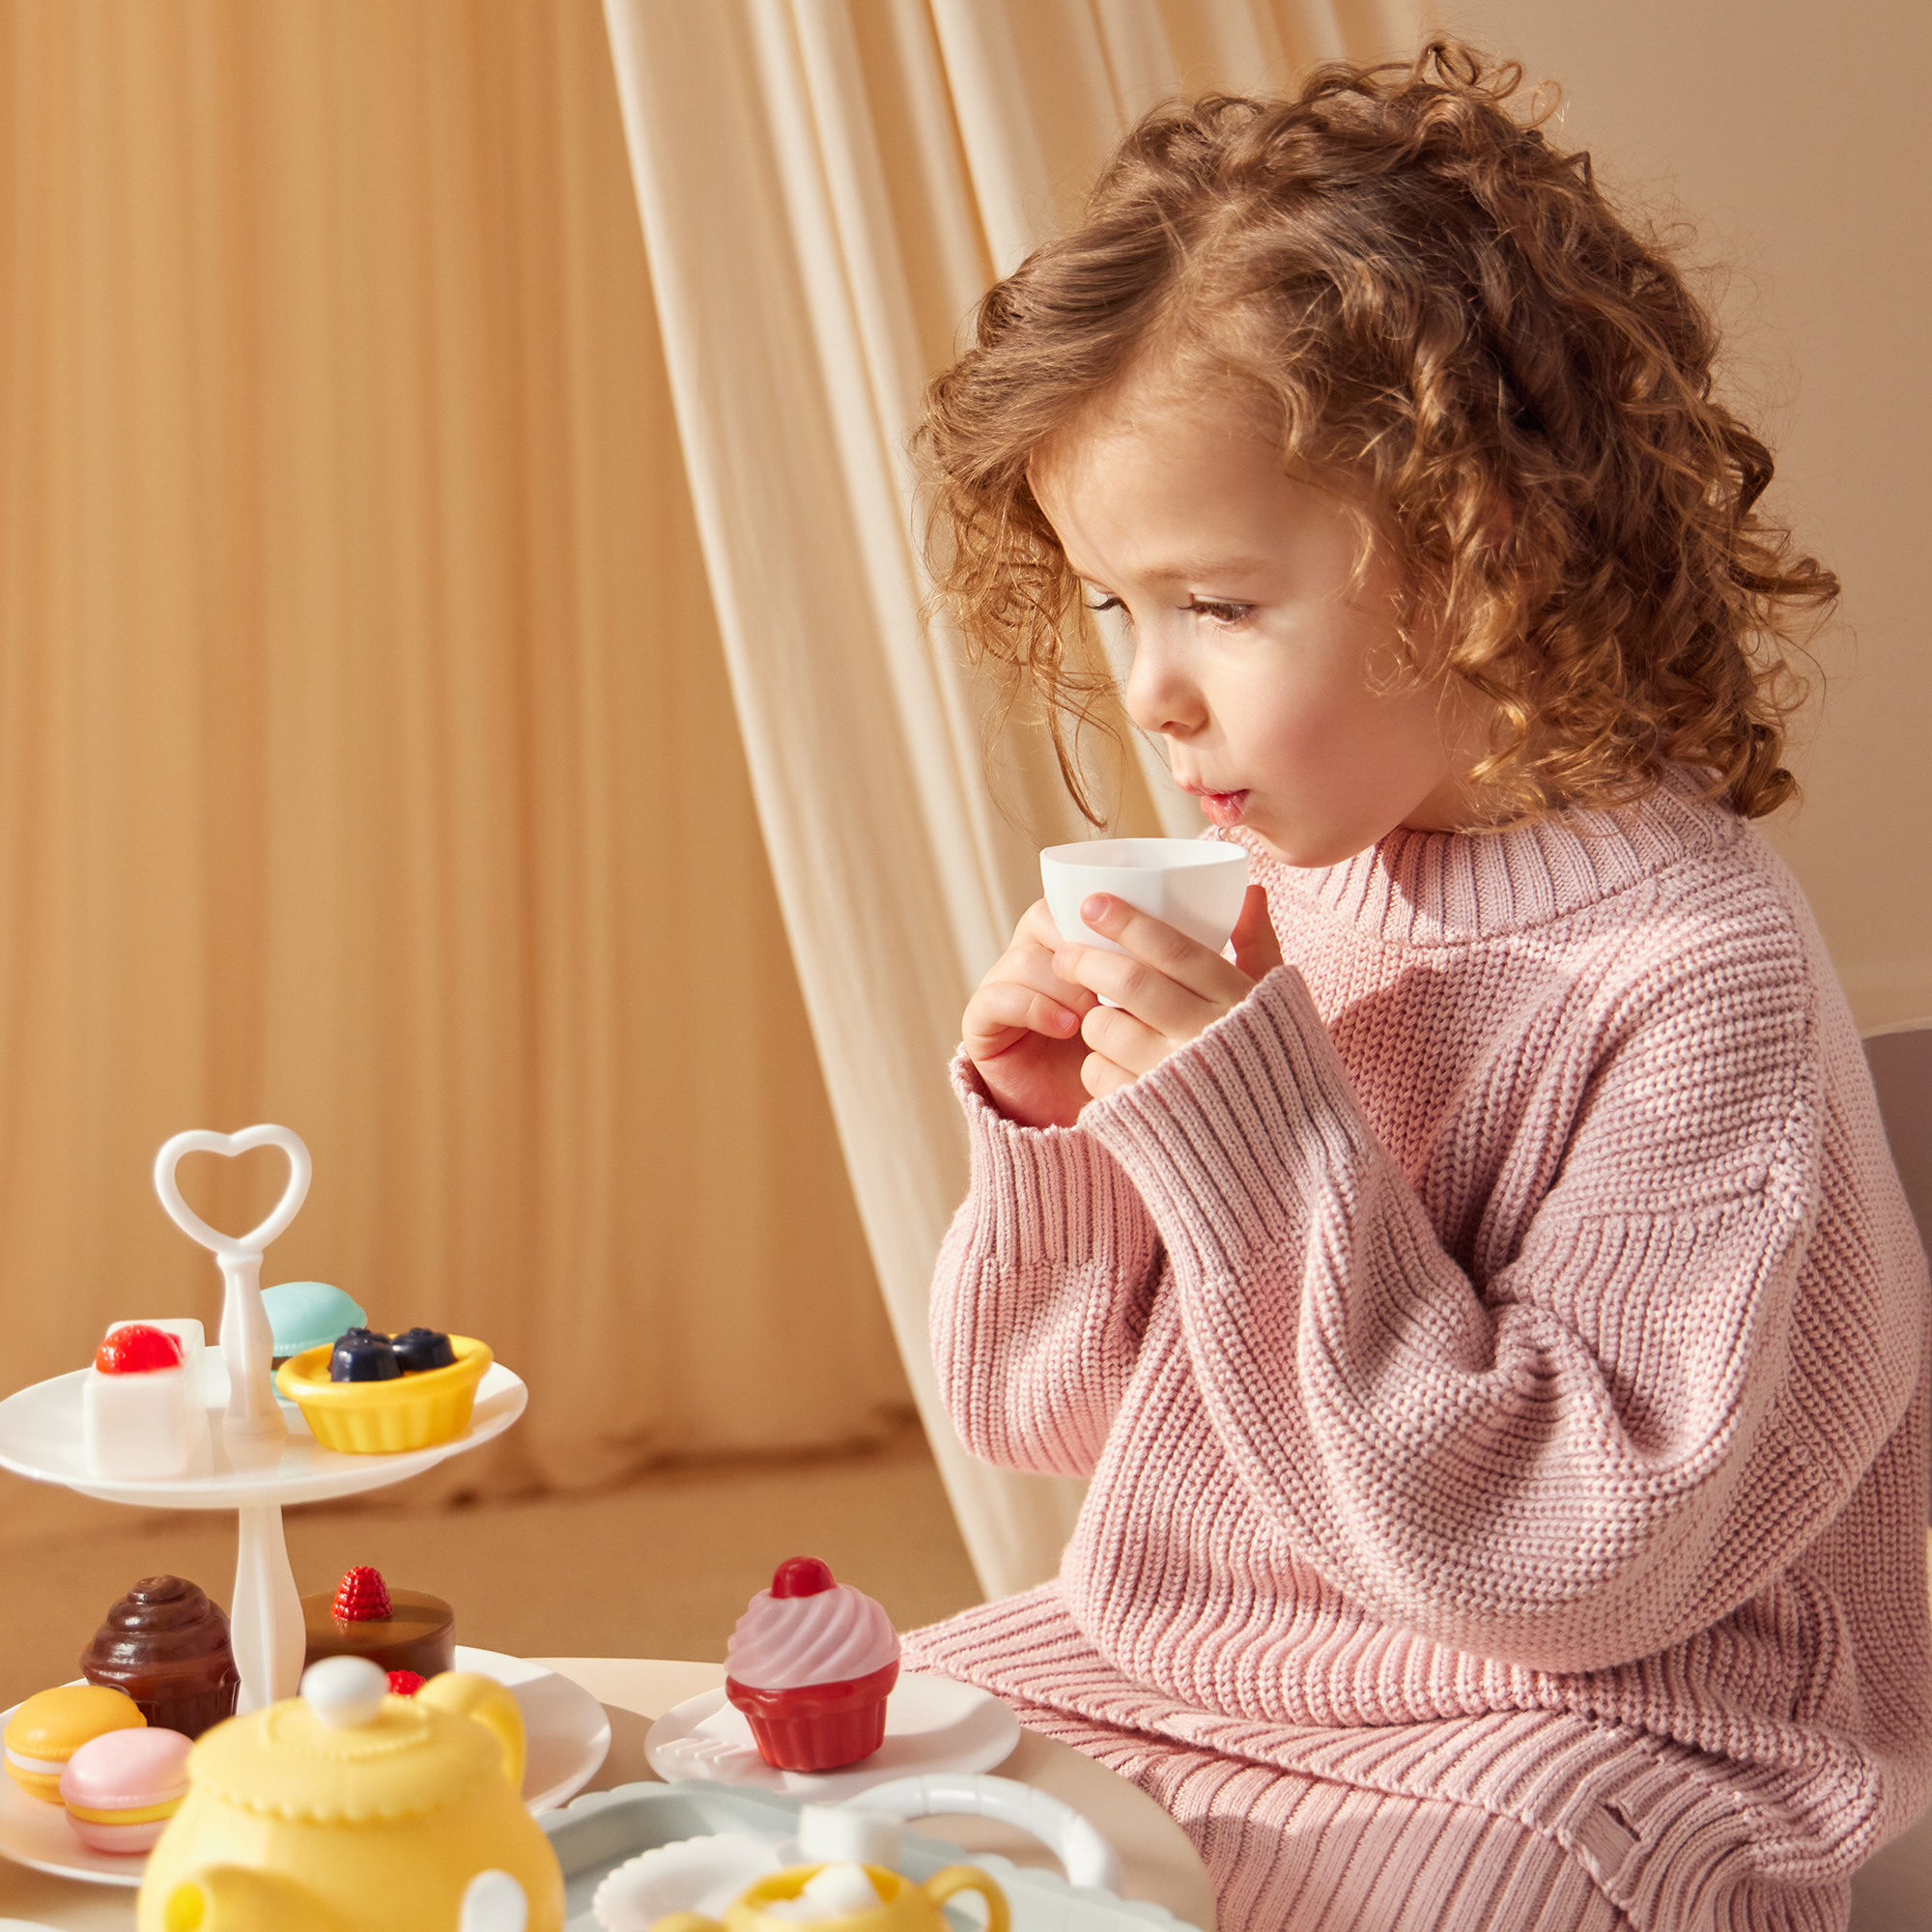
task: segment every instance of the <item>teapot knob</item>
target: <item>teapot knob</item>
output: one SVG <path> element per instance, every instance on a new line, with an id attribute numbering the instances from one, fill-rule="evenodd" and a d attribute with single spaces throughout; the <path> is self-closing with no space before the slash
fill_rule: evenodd
<path id="1" fill-rule="evenodd" d="M 308 1668 L 300 1679 L 299 1693 L 321 1723 L 331 1729 L 359 1726 L 370 1722 L 381 1711 L 387 1690 L 386 1673 L 367 1659 L 345 1655 L 323 1659 Z"/>
<path id="2" fill-rule="evenodd" d="M 522 1885 L 510 1874 L 497 1868 L 479 1872 L 465 1889 L 457 1932 L 526 1932 L 527 1920 L 527 1900 Z"/>

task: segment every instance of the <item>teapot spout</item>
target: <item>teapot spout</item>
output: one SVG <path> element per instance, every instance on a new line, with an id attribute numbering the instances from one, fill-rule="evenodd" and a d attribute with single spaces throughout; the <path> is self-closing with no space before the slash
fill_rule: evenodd
<path id="1" fill-rule="evenodd" d="M 173 1888 L 166 1900 L 164 1922 L 168 1932 L 344 1932 L 336 1916 L 305 1888 L 275 1873 L 246 1867 L 217 1864 L 197 1870 Z"/>

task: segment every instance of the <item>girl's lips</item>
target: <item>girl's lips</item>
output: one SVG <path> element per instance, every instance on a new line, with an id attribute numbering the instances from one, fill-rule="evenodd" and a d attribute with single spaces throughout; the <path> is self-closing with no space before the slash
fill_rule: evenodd
<path id="1" fill-rule="evenodd" d="M 1216 826 L 1225 828 L 1235 826 L 1240 822 L 1248 793 L 1247 788 L 1236 791 L 1220 792 L 1203 790 L 1197 793 L 1204 815 Z"/>

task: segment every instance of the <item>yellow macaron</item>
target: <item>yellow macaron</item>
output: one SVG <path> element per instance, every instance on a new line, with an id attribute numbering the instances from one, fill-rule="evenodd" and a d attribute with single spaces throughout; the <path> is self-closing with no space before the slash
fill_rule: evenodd
<path id="1" fill-rule="evenodd" d="M 145 1727 L 147 1719 L 131 1698 L 120 1690 L 82 1683 L 38 1692 L 18 1706 L 3 1733 L 7 1772 L 27 1794 L 54 1805 L 62 1805 L 60 1779 L 71 1755 L 81 1745 L 114 1730 Z"/>

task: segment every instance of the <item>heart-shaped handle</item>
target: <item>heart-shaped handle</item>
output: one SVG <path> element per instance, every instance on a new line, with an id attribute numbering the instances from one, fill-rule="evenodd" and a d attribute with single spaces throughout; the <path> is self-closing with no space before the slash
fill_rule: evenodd
<path id="1" fill-rule="evenodd" d="M 286 1230 L 304 1202 L 313 1167 L 307 1147 L 294 1131 L 276 1124 L 259 1124 L 231 1135 L 206 1130 L 188 1130 L 171 1137 L 156 1153 L 154 1174 L 156 1189 L 167 1213 L 189 1237 L 222 1258 L 258 1260 L 267 1246 Z M 266 1146 L 279 1147 L 290 1160 L 290 1179 L 277 1205 L 258 1226 L 239 1238 L 213 1229 L 186 1205 L 178 1186 L 175 1170 L 181 1156 L 191 1151 L 208 1151 L 230 1157 Z"/>

